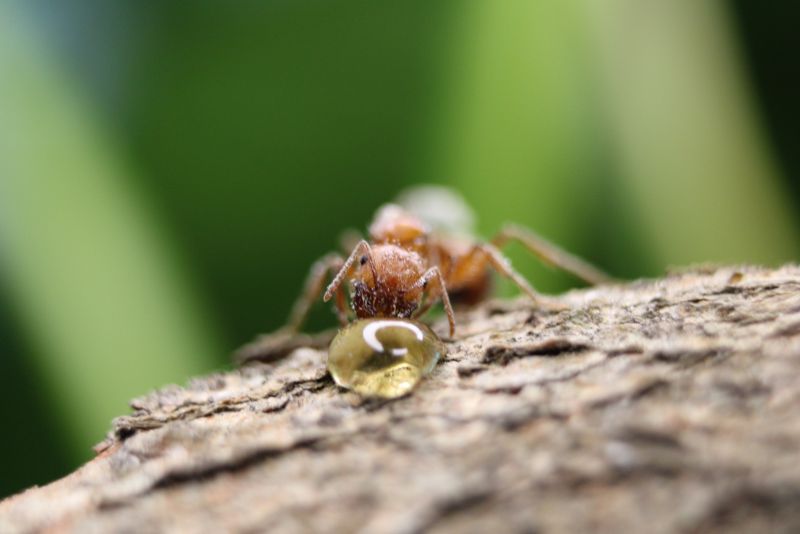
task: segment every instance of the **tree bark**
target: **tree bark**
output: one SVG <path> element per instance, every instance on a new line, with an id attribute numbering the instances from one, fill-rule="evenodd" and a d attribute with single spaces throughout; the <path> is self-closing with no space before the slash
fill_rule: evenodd
<path id="1" fill-rule="evenodd" d="M 471 532 L 591 531 L 610 532 L 800 531 L 800 267 L 789 266 L 776 270 L 748 267 L 693 270 L 652 281 L 574 291 L 559 297 L 570 309 L 551 313 L 532 309 L 527 301 L 493 301 L 458 316 L 458 336 L 448 343 L 448 355 L 412 394 L 396 401 L 364 400 L 336 386 L 326 372 L 324 351 L 300 347 L 275 363 L 251 363 L 235 371 L 196 379 L 185 387 L 168 387 L 132 401 L 133 414 L 116 419 L 96 458 L 63 479 L 0 502 L 0 532 L 40 530 L 59 532 L 225 532 L 229 531 L 320 532 Z"/>

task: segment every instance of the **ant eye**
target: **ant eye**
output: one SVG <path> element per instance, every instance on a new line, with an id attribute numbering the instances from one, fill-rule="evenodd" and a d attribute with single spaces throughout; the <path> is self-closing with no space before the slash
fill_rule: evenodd
<path id="1" fill-rule="evenodd" d="M 360 265 L 364 266 L 367 262 L 367 257 L 366 255 L 362 255 L 360 259 Z"/>

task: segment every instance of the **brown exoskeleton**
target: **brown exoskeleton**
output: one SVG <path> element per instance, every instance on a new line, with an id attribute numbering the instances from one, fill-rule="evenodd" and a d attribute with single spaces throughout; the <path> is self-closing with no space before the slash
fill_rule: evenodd
<path id="1" fill-rule="evenodd" d="M 353 246 L 347 258 L 335 253 L 324 256 L 313 265 L 303 291 L 294 306 L 285 327 L 267 338 L 286 340 L 299 332 L 313 304 L 324 291 L 323 301 L 334 300 L 336 311 L 342 326 L 350 320 L 345 287 L 349 283 L 349 299 L 352 310 L 358 318 L 386 317 L 403 318 L 417 318 L 427 312 L 434 303 L 441 301 L 448 319 L 451 338 L 456 330 L 452 303 L 475 304 L 486 297 L 490 288 L 490 276 L 492 270 L 509 279 L 537 305 L 545 307 L 551 306 L 547 298 L 537 292 L 526 279 L 513 269 L 509 260 L 498 250 L 509 241 L 516 240 L 545 262 L 571 273 L 591 284 L 609 282 L 609 277 L 583 260 L 563 250 L 527 229 L 513 225 L 507 226 L 488 242 L 481 242 L 468 235 L 434 229 L 424 220 L 431 210 L 463 209 L 461 201 L 446 189 L 429 187 L 414 190 L 410 197 L 422 198 L 428 209 L 415 214 L 413 199 L 408 207 L 389 203 L 380 208 L 368 229 L 369 239 L 361 239 Z M 325 287 L 326 282 L 331 275 L 333 280 Z M 443 202 L 437 207 L 437 198 Z"/>

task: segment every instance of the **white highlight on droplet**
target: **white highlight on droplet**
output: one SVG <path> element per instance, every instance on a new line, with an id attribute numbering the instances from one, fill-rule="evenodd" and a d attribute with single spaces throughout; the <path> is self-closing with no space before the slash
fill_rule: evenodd
<path id="1" fill-rule="evenodd" d="M 376 337 L 378 331 L 383 328 L 392 327 L 400 327 L 409 330 L 414 334 L 418 341 L 422 341 L 424 337 L 422 330 L 412 323 L 399 320 L 380 320 L 371 322 L 363 329 L 362 336 L 366 343 L 373 349 L 379 352 L 385 352 L 384 346 Z M 390 349 L 391 355 L 399 357 L 408 354 L 408 348 L 404 347 Z"/>

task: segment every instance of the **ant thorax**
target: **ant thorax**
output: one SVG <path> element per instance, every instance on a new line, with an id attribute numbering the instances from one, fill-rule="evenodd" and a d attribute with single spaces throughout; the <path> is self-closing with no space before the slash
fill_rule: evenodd
<path id="1" fill-rule="evenodd" d="M 393 204 L 388 204 L 381 207 L 376 214 L 369 228 L 370 239 L 375 243 L 389 243 L 396 244 L 405 248 L 414 248 L 425 240 L 425 236 L 430 232 L 423 222 L 400 206 Z"/>
<path id="2" fill-rule="evenodd" d="M 425 263 L 418 253 L 390 244 L 382 244 L 372 247 L 372 263 L 364 257 L 352 281 L 351 299 L 353 310 L 359 318 L 381 317 L 409 318 L 418 307 L 424 288 L 416 284 L 425 271 Z"/>

